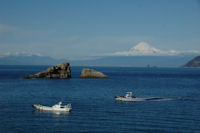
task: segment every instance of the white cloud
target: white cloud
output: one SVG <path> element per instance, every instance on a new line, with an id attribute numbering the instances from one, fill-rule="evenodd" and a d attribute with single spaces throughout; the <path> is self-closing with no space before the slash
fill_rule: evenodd
<path id="1" fill-rule="evenodd" d="M 187 51 L 178 51 L 174 50 L 164 51 L 156 48 L 145 42 L 141 42 L 139 43 L 135 46 L 133 47 L 128 51 L 116 52 L 108 55 L 115 56 L 169 56 L 183 54 L 200 54 L 200 51 L 191 50 Z"/>
<path id="2" fill-rule="evenodd" d="M 1 57 L 8 56 L 35 56 L 33 55 L 38 56 L 43 56 L 43 55 L 39 53 L 35 53 L 24 51 L 20 52 L 16 52 L 12 53 L 13 52 L 7 52 L 1 55 Z"/>

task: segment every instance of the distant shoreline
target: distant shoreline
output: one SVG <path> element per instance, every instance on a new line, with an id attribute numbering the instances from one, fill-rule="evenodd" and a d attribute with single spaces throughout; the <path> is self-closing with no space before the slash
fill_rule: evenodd
<path id="1" fill-rule="evenodd" d="M 166 67 L 168 66 L 164 67 L 163 66 L 161 67 L 147 67 L 143 66 L 139 67 L 133 66 L 98 66 L 86 65 L 88 66 L 84 65 L 82 66 L 80 65 L 71 65 L 71 67 L 87 67 L 91 68 L 95 67 L 93 68 L 97 67 L 96 68 L 100 67 L 109 68 L 116 68 L 114 67 L 119 68 L 143 68 L 152 69 L 167 68 L 180 68 L 191 69 L 189 68 L 195 69 L 199 69 L 200 67 Z M 0 65 L 1 66 L 23 66 L 27 67 L 32 66 L 39 67 L 40 66 L 45 67 L 54 66 L 56 65 Z"/>

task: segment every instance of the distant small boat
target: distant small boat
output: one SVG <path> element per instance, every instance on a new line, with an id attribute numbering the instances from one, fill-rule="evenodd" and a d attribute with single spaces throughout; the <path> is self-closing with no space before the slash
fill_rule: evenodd
<path id="1" fill-rule="evenodd" d="M 143 98 L 139 98 L 132 95 L 132 92 L 126 92 L 126 95 L 124 96 L 116 96 L 115 99 L 117 101 L 123 101 L 127 102 L 136 101 L 161 101 L 174 100 L 178 100 L 182 98 L 169 98 L 155 97 Z"/>
<path id="2" fill-rule="evenodd" d="M 158 99 L 156 98 L 152 98 L 154 97 L 150 98 L 140 98 L 136 97 L 131 93 L 133 92 L 126 92 L 125 96 L 116 96 L 115 99 L 117 101 L 123 101 L 127 102 L 136 101 L 144 101 Z"/>
<path id="3" fill-rule="evenodd" d="M 117 101 L 136 101 L 134 100 L 139 99 L 132 95 L 132 92 L 126 92 L 125 96 L 116 96 L 115 99 Z"/>
<path id="4" fill-rule="evenodd" d="M 72 108 L 71 105 L 72 104 L 68 104 L 64 106 L 60 105 L 63 103 L 61 102 L 59 102 L 59 103 L 52 106 L 52 107 L 40 105 L 41 104 L 33 104 L 32 107 L 38 109 L 36 110 L 47 111 L 53 111 L 66 112 L 70 112 Z"/>

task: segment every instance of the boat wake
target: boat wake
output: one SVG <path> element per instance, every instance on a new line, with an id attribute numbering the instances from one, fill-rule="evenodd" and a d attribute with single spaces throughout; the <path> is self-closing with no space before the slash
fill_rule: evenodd
<path id="1" fill-rule="evenodd" d="M 143 98 L 144 101 L 166 101 L 179 100 L 184 100 L 185 98 L 178 97 L 176 98 L 171 98 L 157 97 L 153 97 L 151 98 Z"/>

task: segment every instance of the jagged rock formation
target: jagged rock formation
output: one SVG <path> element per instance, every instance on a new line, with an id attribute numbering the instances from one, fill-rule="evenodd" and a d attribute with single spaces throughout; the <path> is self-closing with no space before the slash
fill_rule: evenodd
<path id="1" fill-rule="evenodd" d="M 198 56 L 196 57 L 188 62 L 188 63 L 185 64 L 184 67 L 197 67 L 195 68 L 200 67 L 200 56 Z"/>
<path id="2" fill-rule="evenodd" d="M 48 68 L 46 71 L 40 72 L 36 74 L 32 75 L 24 76 L 25 79 L 34 78 L 71 78 L 71 74 L 70 65 L 67 61 L 66 63 L 59 64 L 59 65 Z"/>
<path id="3" fill-rule="evenodd" d="M 81 73 L 81 76 L 79 77 L 84 78 L 108 78 L 108 76 L 100 72 L 96 71 L 92 69 L 84 68 Z"/>

